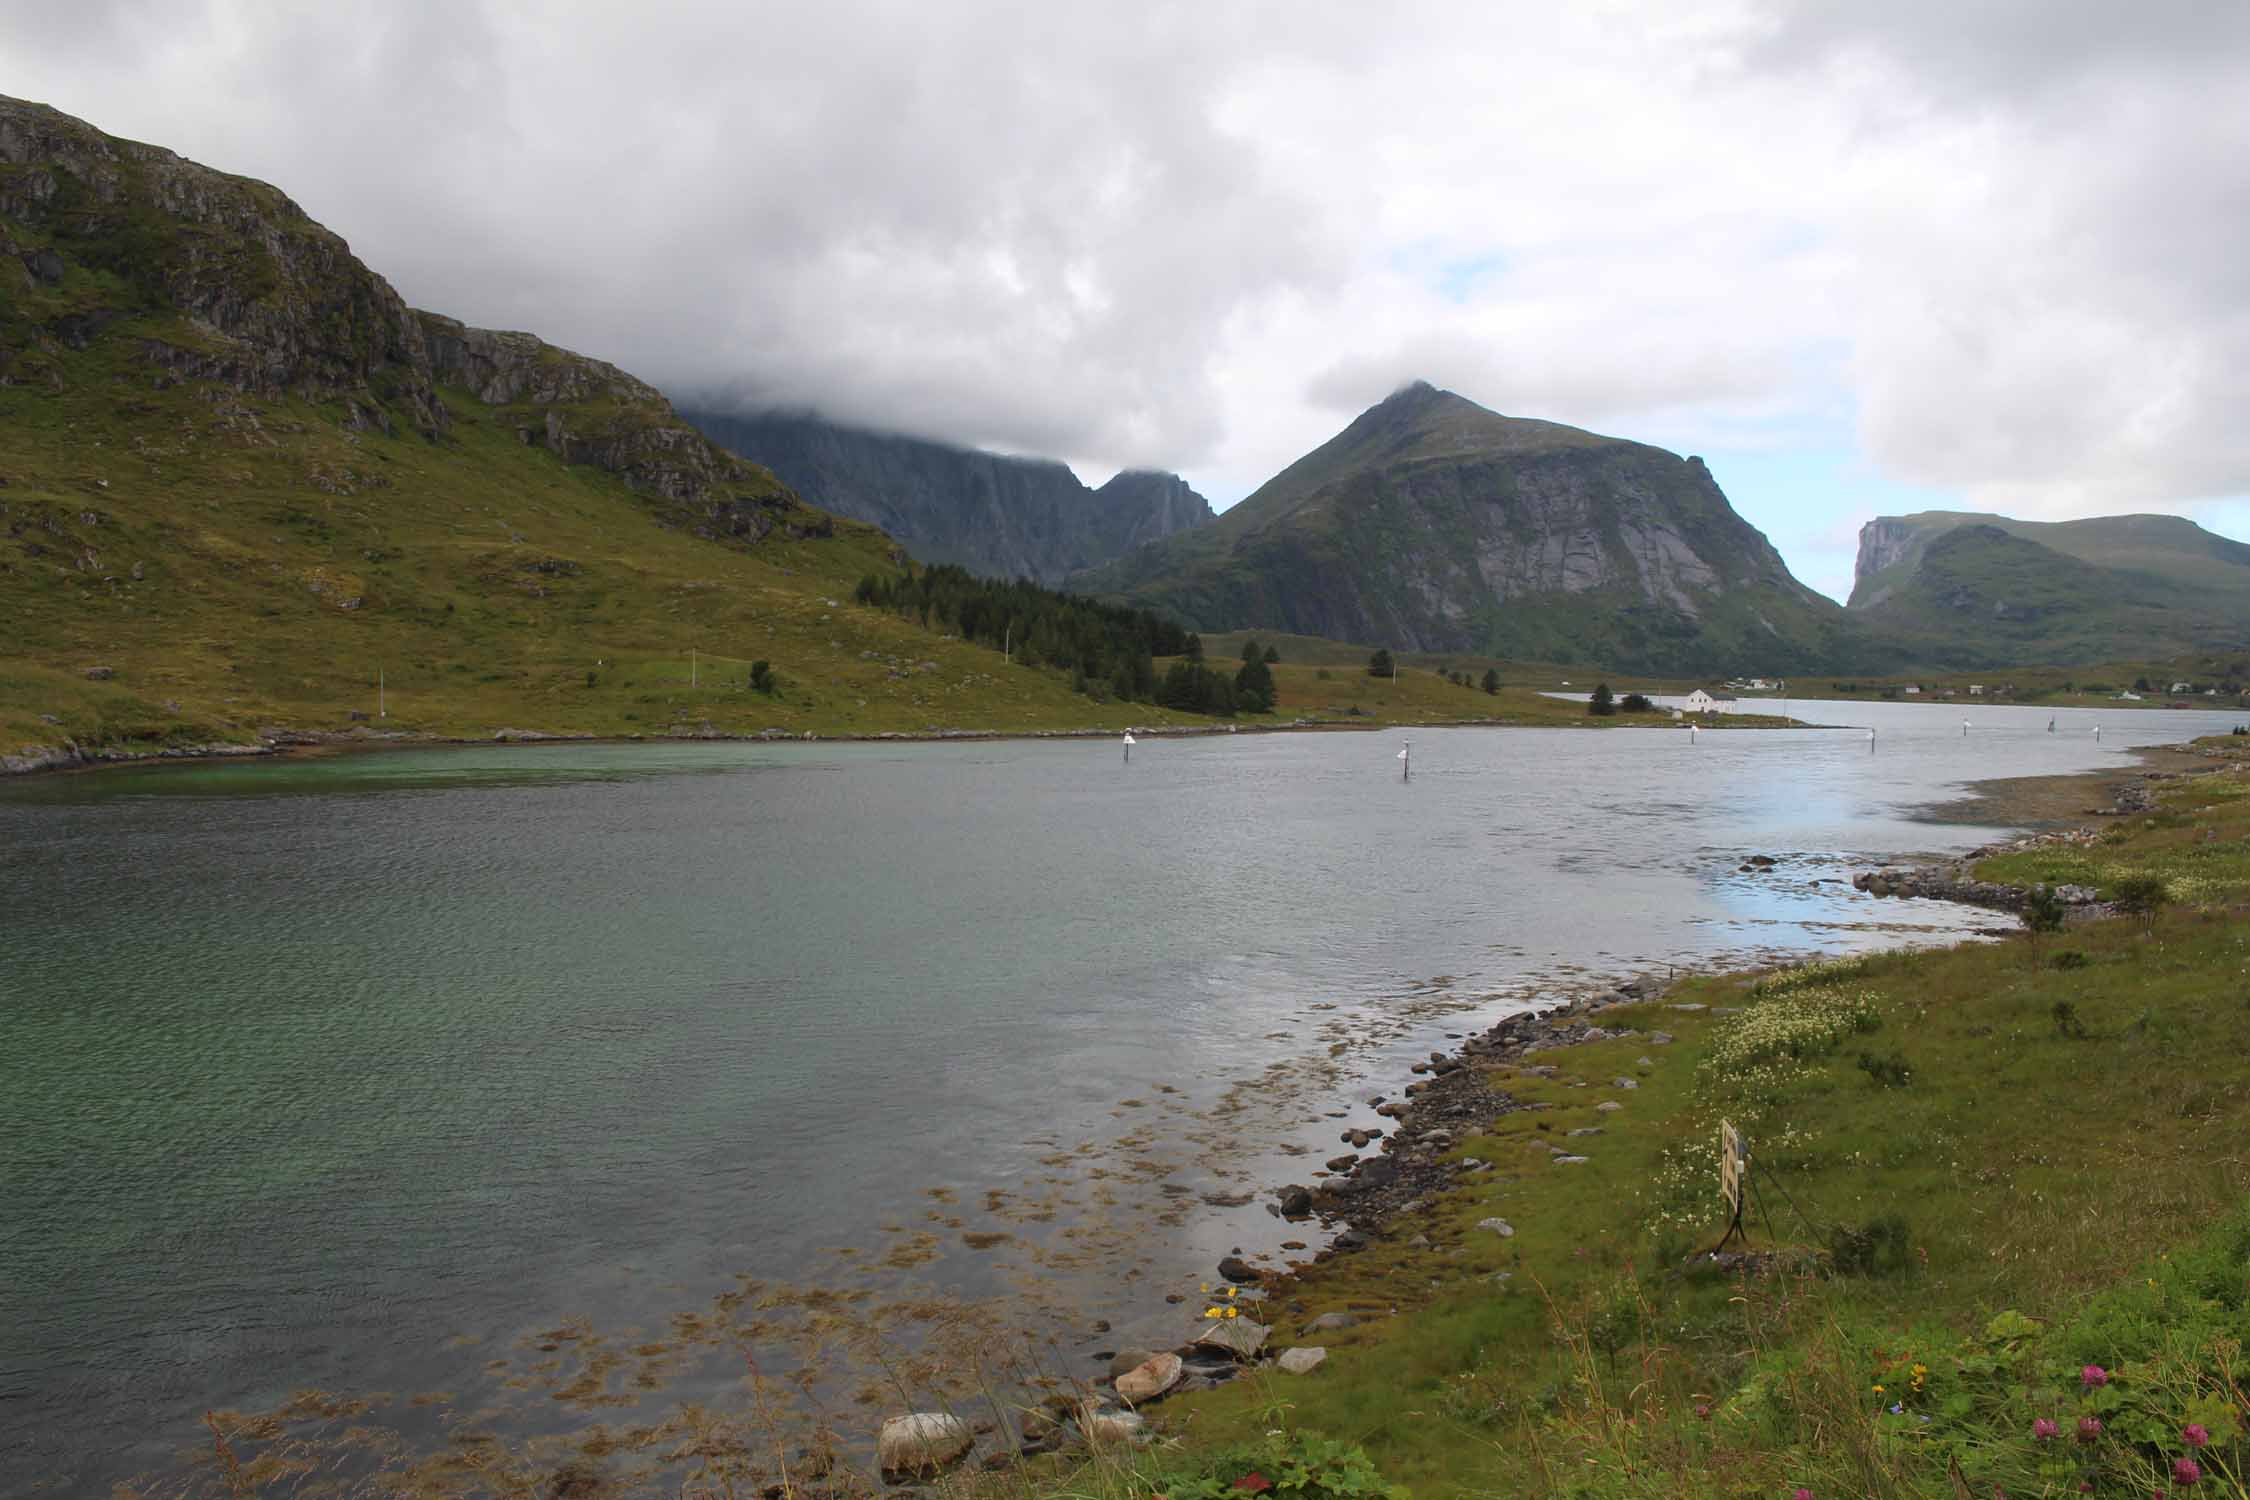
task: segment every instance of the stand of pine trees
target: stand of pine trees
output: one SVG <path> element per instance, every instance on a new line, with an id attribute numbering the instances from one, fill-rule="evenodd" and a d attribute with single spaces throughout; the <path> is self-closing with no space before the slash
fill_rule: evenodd
<path id="1" fill-rule="evenodd" d="M 1100 603 L 1019 580 L 982 579 L 955 565 L 911 566 L 895 577 L 864 576 L 854 593 L 858 603 L 890 611 L 932 629 L 999 650 L 1007 649 L 1016 663 L 1071 672 L 1074 689 L 1096 698 L 1148 702 L 1185 711 L 1223 715 L 1270 710 L 1273 697 L 1272 677 L 1262 658 L 1253 665 L 1246 647 L 1242 671 L 1231 675 L 1204 665 L 1199 637 L 1147 611 Z M 1153 658 L 1182 656 L 1159 678 Z"/>

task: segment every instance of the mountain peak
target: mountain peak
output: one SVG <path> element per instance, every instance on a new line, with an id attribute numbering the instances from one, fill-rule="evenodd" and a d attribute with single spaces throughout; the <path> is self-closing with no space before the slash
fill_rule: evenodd
<path id="1" fill-rule="evenodd" d="M 1101 571 L 1094 588 L 1175 615 L 1200 630 L 1274 629 L 1408 649 L 1489 653 L 1659 671 L 1789 669 L 1835 658 L 1843 611 L 1797 584 L 1765 538 L 1735 514 L 1703 465 L 1652 447 L 1541 420 L 1505 416 L 1420 380 L 1401 387 L 1209 525 L 1140 550 Z"/>

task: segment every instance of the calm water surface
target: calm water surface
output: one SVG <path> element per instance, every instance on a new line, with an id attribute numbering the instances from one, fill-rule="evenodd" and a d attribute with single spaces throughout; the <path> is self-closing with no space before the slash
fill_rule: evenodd
<path id="1" fill-rule="evenodd" d="M 1144 740 L 1127 766 L 1112 742 L 489 747 L 45 778 L 0 791 L 0 1489 L 95 1493 L 189 1441 L 204 1407 L 268 1403 L 296 1386 L 462 1390 L 496 1344 L 567 1313 L 654 1324 L 742 1272 L 808 1278 L 950 1189 L 963 1198 L 1039 1179 L 1056 1145 L 1114 1139 L 1159 1084 L 1189 1113 L 1285 1060 L 1325 1059 L 1346 1029 L 1366 1043 L 1324 1084 L 1364 1101 L 1447 1028 L 1446 1006 L 1515 1006 L 1570 979 L 1769 950 L 1816 951 L 1952 936 L 1990 918 L 1931 903 L 1872 902 L 1841 883 L 1858 861 L 1979 843 L 1993 832 L 1910 820 L 1973 778 L 2093 769 L 2133 746 L 2229 729 L 2233 715 L 2049 712 L 1956 707 L 1795 703 L 1798 716 L 1880 729 L 1739 732 L 1416 730 L 1412 782 L 1399 779 L 1397 733 Z M 1282 1092 L 1217 1150 L 1210 1130 L 1146 1196 L 1302 1179 L 1291 1152 L 1334 1139 L 1336 1098 Z M 1190 1219 L 1093 1299 L 1130 1326 L 1232 1244 L 1272 1241 L 1257 1205 Z M 924 1272 L 935 1286 L 999 1290 L 990 1261 L 954 1252 Z M 1144 1200 L 1105 1188 L 1110 1216 L 1131 1219 Z M 1737 873 L 1751 852 L 1784 857 L 1770 876 Z"/>

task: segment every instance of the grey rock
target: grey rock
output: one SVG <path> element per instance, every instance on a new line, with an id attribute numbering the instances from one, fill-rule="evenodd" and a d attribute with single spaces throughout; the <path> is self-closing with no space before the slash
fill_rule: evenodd
<path id="1" fill-rule="evenodd" d="M 1360 1315 L 1344 1311 L 1336 1311 L 1321 1314 L 1305 1324 L 1307 1331 L 1320 1332 L 1342 1331 L 1357 1326 L 1365 1320 Z"/>
<path id="2" fill-rule="evenodd" d="M 1283 1351 L 1276 1361 L 1277 1368 L 1284 1373 L 1299 1375 L 1309 1374 L 1323 1363 L 1327 1356 L 1327 1350 L 1320 1346 L 1299 1346 Z"/>
<path id="3" fill-rule="evenodd" d="M 1503 1238 L 1512 1238 L 1515 1233 L 1513 1226 L 1506 1220 L 1496 1217 L 1492 1217 L 1481 1220 L 1476 1226 L 1478 1229 L 1490 1231 Z"/>
<path id="4" fill-rule="evenodd" d="M 1254 1360 L 1270 1336 L 1270 1329 L 1248 1318 L 1238 1317 L 1230 1319 L 1208 1320 L 1192 1342 L 1194 1347 L 1223 1354 L 1242 1362 Z"/>
<path id="5" fill-rule="evenodd" d="M 1155 1355 L 1114 1380 L 1114 1387 L 1119 1398 L 1136 1405 L 1157 1399 L 1177 1385 L 1184 1373 L 1185 1365 L 1177 1355 L 1168 1352 Z"/>
<path id="6" fill-rule="evenodd" d="M 973 1446 L 974 1436 L 968 1424 L 948 1413 L 925 1412 L 893 1417 L 884 1422 L 877 1435 L 878 1466 L 887 1474 L 916 1474 L 933 1472 L 959 1460 Z"/>
<path id="7" fill-rule="evenodd" d="M 1146 1363 L 1154 1357 L 1154 1351 L 1142 1349 L 1126 1349 L 1120 1351 L 1111 1358 L 1108 1368 L 1108 1375 L 1114 1380 Z"/>

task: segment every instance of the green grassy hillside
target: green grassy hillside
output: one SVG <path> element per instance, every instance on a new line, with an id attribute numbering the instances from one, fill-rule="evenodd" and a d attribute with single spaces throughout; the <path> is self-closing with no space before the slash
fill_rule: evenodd
<path id="1" fill-rule="evenodd" d="M 93 354 L 72 359 L 64 389 L 0 389 L 0 559 L 0 749 L 60 743 L 136 747 L 247 739 L 265 725 L 349 729 L 353 711 L 376 714 L 378 672 L 386 684 L 389 719 L 365 727 L 486 736 L 503 727 L 612 734 L 698 730 L 879 733 L 962 726 L 1044 728 L 1166 717 L 1146 707 L 1108 711 L 1069 691 L 1068 683 L 849 602 L 860 576 L 893 567 L 891 543 L 874 529 L 841 522 L 745 547 L 716 544 L 674 525 L 614 476 L 518 441 L 504 415 L 455 390 L 442 393 L 454 419 L 443 440 L 348 430 L 332 411 L 293 400 L 218 399 L 191 387 L 131 393 L 131 365 L 107 373 Z M 770 659 L 781 688 L 769 697 L 744 686 L 749 660 Z"/>
<path id="2" fill-rule="evenodd" d="M 1851 606 L 1855 616 L 1904 642 L 1918 662 L 1932 665 L 2071 664 L 2229 652 L 2250 647 L 2250 547 L 2212 534 L 2179 517 L 2141 515 L 2042 524 L 1972 513 L 1934 512 L 1876 520 L 1864 528 Z"/>
<path id="3" fill-rule="evenodd" d="M 263 730 L 487 736 L 504 728 L 556 733 L 874 733 L 966 727 L 1025 730 L 1168 720 L 1149 706 L 1102 706 L 1071 692 L 1068 680 L 850 602 L 859 578 L 898 569 L 905 558 L 882 533 L 809 508 L 770 473 L 704 440 L 652 387 L 596 359 L 417 311 L 277 189 L 104 133 L 41 105 L 0 98 L 0 752 L 15 766 L 255 740 Z M 746 685 L 754 660 L 771 662 L 773 691 Z"/>

